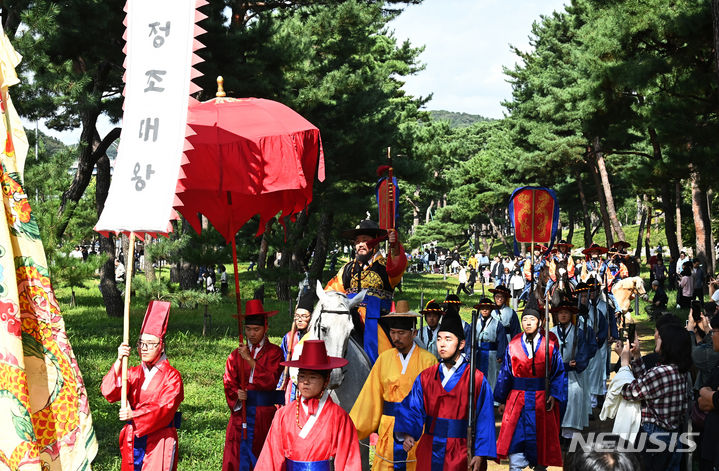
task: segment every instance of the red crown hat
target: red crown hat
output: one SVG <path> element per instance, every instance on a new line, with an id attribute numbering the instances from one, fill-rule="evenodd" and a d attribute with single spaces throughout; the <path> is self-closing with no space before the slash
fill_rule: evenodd
<path id="1" fill-rule="evenodd" d="M 549 248 L 542 244 L 535 244 L 533 248 L 535 252 L 536 251 L 540 251 L 542 253 L 547 252 Z"/>
<path id="2" fill-rule="evenodd" d="M 347 360 L 343 358 L 327 356 L 326 345 L 323 340 L 308 340 L 303 343 L 302 351 L 298 360 L 294 360 L 284 361 L 280 363 L 283 366 L 312 370 L 324 371 L 342 367 L 348 364 Z"/>
<path id="3" fill-rule="evenodd" d="M 278 312 L 277 310 L 271 311 L 265 311 L 261 300 L 257 299 L 253 299 L 247 301 L 245 305 L 245 310 L 243 315 L 246 317 L 249 316 L 254 316 L 263 315 L 266 317 L 271 317 L 277 314 Z M 237 314 L 233 314 L 233 317 L 237 318 Z"/>
<path id="4" fill-rule="evenodd" d="M 171 303 L 170 302 L 153 300 L 148 305 L 144 318 L 140 333 L 140 335 L 145 334 L 153 335 L 161 339 L 165 336 L 168 322 Z"/>

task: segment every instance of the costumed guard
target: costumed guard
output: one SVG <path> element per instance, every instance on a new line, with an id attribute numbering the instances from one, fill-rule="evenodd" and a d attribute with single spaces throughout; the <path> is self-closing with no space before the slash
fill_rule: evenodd
<path id="1" fill-rule="evenodd" d="M 582 282 L 586 282 L 591 278 L 598 280 L 603 280 L 607 265 L 605 260 L 600 257 L 607 252 L 607 248 L 600 246 L 594 242 L 590 247 L 586 248 L 582 252 L 585 256 L 585 262 L 582 267 L 580 278 Z"/>
<path id="2" fill-rule="evenodd" d="M 552 288 L 559 278 L 565 274 L 562 270 L 565 270 L 569 281 L 573 288 L 576 284 L 574 279 L 575 273 L 574 261 L 569 252 L 569 251 L 574 245 L 564 240 L 560 240 L 555 246 L 557 251 L 550 255 L 549 260 L 549 279 L 546 286 L 545 294 L 550 293 Z M 566 268 L 559 266 L 566 264 Z"/>
<path id="3" fill-rule="evenodd" d="M 444 313 L 444 311 L 439 304 L 432 298 L 419 313 L 425 317 L 426 325 L 420 329 L 416 338 L 418 345 L 433 354 L 438 360 L 439 358 L 436 341 L 440 318 Z"/>
<path id="4" fill-rule="evenodd" d="M 178 409 L 184 398 L 183 385 L 180 373 L 170 365 L 165 353 L 165 337 L 169 315 L 170 302 L 152 301 L 148 306 L 143 322 L 137 347 L 142 362 L 140 366 L 128 368 L 127 377 L 127 404 L 120 408 L 119 419 L 126 422 L 120 433 L 120 451 L 122 459 L 121 471 L 173 471 L 177 469 L 178 444 L 177 428 L 182 420 Z M 118 349 L 118 358 L 104 378 L 101 385 L 101 393 L 110 402 L 118 402 L 121 398 L 121 359 L 130 355 L 130 346 L 123 343 Z"/>
<path id="5" fill-rule="evenodd" d="M 613 245 L 611 249 L 609 249 L 609 258 L 607 262 L 606 279 L 607 294 L 611 301 L 616 315 L 620 315 L 621 311 L 618 302 L 612 292 L 612 290 L 615 284 L 628 276 L 628 272 L 627 268 L 622 261 L 622 256 L 617 248 Z"/>
<path id="6" fill-rule="evenodd" d="M 271 343 L 267 337 L 267 318 L 275 315 L 278 311 L 265 311 L 261 300 L 248 300 L 245 306 L 245 333 L 249 346 L 244 344 L 232 351 L 227 360 L 223 380 L 225 395 L 231 414 L 226 433 L 222 471 L 245 471 L 254 469 L 257 458 L 261 450 L 276 411 L 275 404 L 284 405 L 284 392 L 276 389 L 282 370 L 280 363 L 284 356 L 281 348 Z"/>
<path id="7" fill-rule="evenodd" d="M 388 313 L 391 309 L 391 304 L 395 287 L 400 283 L 407 265 L 407 257 L 394 229 L 388 230 L 379 228 L 378 224 L 370 220 L 363 220 L 355 229 L 342 232 L 342 237 L 353 241 L 355 249 L 355 259 L 344 265 L 333 279 L 329 281 L 325 289 L 345 293 L 351 298 L 364 289 L 368 290 L 359 313 L 364 323 L 364 331 L 363 348 L 373 364 L 380 353 L 392 347 L 386 333 L 378 323 L 382 313 Z M 390 255 L 387 260 L 377 249 L 380 238 L 387 236 L 390 246 Z"/>
<path id="8" fill-rule="evenodd" d="M 281 347 L 285 361 L 291 359 L 291 353 L 299 342 L 306 332 L 311 320 L 312 313 L 316 299 L 316 295 L 309 290 L 300 297 L 294 313 L 293 329 L 284 336 L 281 343 Z M 278 383 L 278 389 L 283 389 L 288 388 L 286 396 L 286 403 L 295 398 L 296 390 L 295 384 L 289 380 L 288 369 L 285 367 Z"/>
<path id="9" fill-rule="evenodd" d="M 580 385 L 583 393 L 583 402 L 586 408 L 587 418 L 585 422 L 587 428 L 592 409 L 592 397 L 590 385 L 589 370 L 589 366 L 598 351 L 598 346 L 596 343 L 596 336 L 592 326 L 593 324 L 589 314 L 589 285 L 583 282 L 579 282 L 576 287 L 574 293 L 577 297 L 578 301 L 578 315 L 576 323 L 577 328 L 585 333 L 583 341 L 587 347 L 587 366 L 584 372 L 579 376 L 581 381 Z"/>
<path id="10" fill-rule="evenodd" d="M 456 314 L 461 320 L 460 309 L 463 304 L 460 299 L 456 294 L 448 294 L 443 303 L 443 307 L 444 315 L 449 314 Z M 466 339 L 471 339 L 471 325 L 462 319 L 461 321 Z M 471 343 L 467 341 L 462 353 L 468 355 L 471 347 Z"/>
<path id="11" fill-rule="evenodd" d="M 414 339 L 416 332 L 416 318 L 421 315 L 409 310 L 409 302 L 402 300 L 396 302 L 396 310 L 384 317 L 387 323 L 394 348 L 380 354 L 350 412 L 350 417 L 355 425 L 360 440 L 377 431 L 379 435 L 375 450 L 373 470 L 415 470 L 416 463 L 415 450 L 405 451 L 401 443 L 395 442 L 393 433 L 396 414 L 402 400 L 407 396 L 417 376 L 424 370 L 436 364 L 437 360 L 434 355 L 416 345 Z"/>
<path id="12" fill-rule="evenodd" d="M 526 281 L 524 288 L 519 298 L 521 300 L 528 301 L 530 292 L 533 286 L 532 283 L 532 277 L 534 280 L 534 287 L 539 281 L 541 269 L 546 265 L 547 261 L 543 254 L 547 252 L 548 248 L 542 244 L 538 244 L 533 247 L 534 255 L 534 260 L 533 275 L 530 269 L 531 263 L 528 258 L 523 265 L 523 274 Z"/>
<path id="13" fill-rule="evenodd" d="M 550 381 L 549 398 L 545 397 L 545 359 L 546 337 L 538 330 L 542 318 L 539 312 L 532 308 L 525 308 L 522 318 L 523 334 L 515 336 L 509 344 L 499 375 L 493 399 L 500 403 L 499 410 L 503 417 L 497 445 L 497 451 L 500 458 L 509 457 L 510 470 L 520 470 L 527 466 L 533 466 L 535 470 L 543 470 L 547 466 L 562 466 L 562 458 L 559 440 L 560 430 L 560 404 L 566 401 L 566 377 L 560 352 L 554 335 L 550 334 L 548 376 Z M 545 410 L 548 401 L 550 410 Z"/>
<path id="14" fill-rule="evenodd" d="M 342 358 L 328 356 L 323 340 L 308 340 L 303 343 L 303 348 L 298 360 L 283 361 L 281 365 L 299 368 L 297 387 L 301 397 L 280 409 L 276 414 L 257 462 L 256 469 L 264 471 L 323 471 L 338 470 L 357 471 L 361 470 L 361 462 L 357 432 L 348 414 L 330 398 L 330 391 L 327 387 L 332 369 L 345 366 L 349 362 Z"/>
<path id="15" fill-rule="evenodd" d="M 479 311 L 480 316 L 476 325 L 476 332 L 474 337 L 477 341 L 477 346 L 475 349 L 477 367 L 485 376 L 493 390 L 495 388 L 499 369 L 504 358 L 507 345 L 507 337 L 502 323 L 496 310 L 495 312 L 496 305 L 487 298 L 482 298 L 478 304 L 473 307 Z"/>
<path id="16" fill-rule="evenodd" d="M 567 399 L 566 408 L 561 419 L 562 437 L 566 439 L 571 439 L 574 432 L 578 432 L 589 425 L 589 403 L 583 389 L 584 384 L 583 373 L 588 365 L 590 349 L 586 342 L 585 331 L 578 326 L 576 315 L 578 311 L 577 307 L 568 301 L 564 301 L 550 311 L 555 315 L 558 323 L 551 331 L 559 338 L 559 348 L 567 380 Z"/>
<path id="17" fill-rule="evenodd" d="M 411 450 L 417 441 L 416 455 L 418 471 L 442 470 L 449 471 L 468 468 L 467 458 L 468 400 L 470 366 L 468 360 L 462 352 L 465 343 L 464 330 L 459 316 L 448 312 L 441 320 L 437 340 L 441 363 L 426 369 L 416 379 L 409 394 L 401 403 L 395 421 L 395 440 L 402 442 L 405 450 Z M 480 371 L 475 369 L 475 413 L 473 457 L 471 463 L 473 470 L 479 470 L 487 458 L 496 458 L 492 392 L 488 382 Z"/>
<path id="18" fill-rule="evenodd" d="M 600 296 L 600 285 L 597 280 L 590 278 L 587 284 L 589 289 L 588 315 L 589 327 L 593 333 L 597 351 L 591 359 L 585 372 L 587 379 L 587 388 L 591 394 L 591 408 L 598 407 L 598 397 L 606 395 L 606 381 L 608 377 L 608 361 L 610 353 L 610 342 L 619 337 L 615 316 L 609 313 L 607 304 Z M 579 294 L 582 298 L 587 295 Z M 584 304 L 583 298 L 580 303 Z"/>
<path id="19" fill-rule="evenodd" d="M 489 290 L 494 296 L 495 312 L 498 316 L 503 324 L 508 343 L 515 336 L 521 332 L 521 328 L 517 314 L 508 304 L 512 292 L 506 287 L 502 285 L 498 285 L 497 287 Z"/>

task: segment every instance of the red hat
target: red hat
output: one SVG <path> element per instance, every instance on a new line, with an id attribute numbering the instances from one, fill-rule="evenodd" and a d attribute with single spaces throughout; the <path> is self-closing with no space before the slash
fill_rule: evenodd
<path id="1" fill-rule="evenodd" d="M 618 241 L 613 244 L 612 243 L 612 248 L 619 248 L 617 249 L 627 248 L 631 246 L 631 244 L 625 241 Z"/>
<path id="2" fill-rule="evenodd" d="M 302 351 L 298 360 L 290 360 L 281 362 L 281 366 L 294 367 L 303 369 L 324 371 L 342 367 L 348 364 L 347 360 L 343 358 L 327 356 L 326 345 L 323 340 L 308 340 L 303 343 Z"/>
<path id="3" fill-rule="evenodd" d="M 546 252 L 548 251 L 548 247 L 542 244 L 535 244 L 533 248 L 534 250 L 535 251 Z"/>
<path id="4" fill-rule="evenodd" d="M 595 243 L 593 243 L 590 247 L 586 248 L 582 251 L 582 253 L 588 256 L 595 252 L 601 255 L 602 254 L 607 253 L 608 249 L 599 245 Z"/>
<path id="5" fill-rule="evenodd" d="M 254 316 L 260 316 L 271 317 L 277 314 L 278 312 L 277 310 L 271 311 L 265 311 L 261 300 L 257 299 L 253 299 L 247 301 L 245 305 L 245 309 L 244 314 L 245 317 Z M 238 317 L 234 313 L 233 317 Z"/>
<path id="6" fill-rule="evenodd" d="M 162 339 L 166 333 L 171 303 L 170 302 L 153 300 L 148 305 L 144 318 L 140 333 L 140 335 L 145 334 L 153 335 Z"/>

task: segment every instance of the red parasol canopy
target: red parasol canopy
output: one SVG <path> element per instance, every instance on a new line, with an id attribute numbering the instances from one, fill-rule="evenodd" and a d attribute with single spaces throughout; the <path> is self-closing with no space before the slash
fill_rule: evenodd
<path id="1" fill-rule="evenodd" d="M 285 105 L 270 100 L 254 98 L 238 99 L 220 97 L 190 106 L 188 113 L 188 124 L 195 134 L 187 138 L 192 148 L 186 151 L 176 192 L 178 199 L 176 209 L 200 232 L 198 213 L 203 213 L 228 242 L 233 239 L 236 232 L 254 215 L 260 215 L 259 235 L 263 232 L 267 221 L 281 211 L 283 216 L 296 215 L 311 202 L 314 177 L 316 172 L 320 181 L 324 180 L 324 160 L 319 130 L 307 120 Z"/>

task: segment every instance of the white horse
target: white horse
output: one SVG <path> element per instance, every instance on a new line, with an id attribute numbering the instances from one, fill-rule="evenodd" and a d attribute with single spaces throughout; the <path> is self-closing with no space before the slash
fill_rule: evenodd
<path id="1" fill-rule="evenodd" d="M 328 355 L 346 358 L 349 363 L 345 368 L 337 368 L 332 371 L 328 388 L 332 390 L 332 399 L 342 407 L 345 411 L 349 412 L 357 398 L 371 369 L 372 365 L 364 350 L 351 336 L 354 326 L 350 311 L 362 302 L 367 290 L 363 290 L 350 300 L 344 293 L 333 291 L 325 292 L 318 280 L 316 290 L 319 301 L 315 307 L 306 334 L 302 340 L 324 340 Z M 369 457 L 367 443 L 364 439 L 365 446 L 359 447 L 362 456 L 363 470 L 369 469 Z M 293 359 L 298 359 L 302 349 L 302 342 L 293 351 Z M 297 368 L 290 368 L 290 376 L 295 385 L 297 381 Z"/>
<path id="2" fill-rule="evenodd" d="M 625 317 L 625 321 L 629 323 L 633 322 L 629 311 L 631 307 L 631 301 L 635 299 L 637 295 L 645 300 L 649 298 L 646 292 L 642 278 L 638 276 L 633 277 L 628 277 L 621 280 L 612 286 L 612 293 L 616 299 L 618 304 L 617 308 L 622 311 L 622 313 Z"/>

